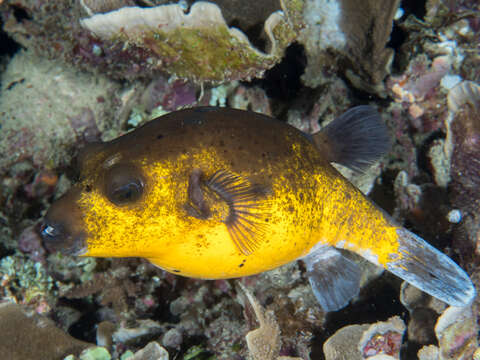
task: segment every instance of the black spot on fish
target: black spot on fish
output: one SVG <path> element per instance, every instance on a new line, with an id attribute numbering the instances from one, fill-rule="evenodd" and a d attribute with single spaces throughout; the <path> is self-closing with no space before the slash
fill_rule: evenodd
<path id="1" fill-rule="evenodd" d="M 161 139 L 165 136 L 162 134 L 158 134 L 156 138 L 160 140 Z"/>

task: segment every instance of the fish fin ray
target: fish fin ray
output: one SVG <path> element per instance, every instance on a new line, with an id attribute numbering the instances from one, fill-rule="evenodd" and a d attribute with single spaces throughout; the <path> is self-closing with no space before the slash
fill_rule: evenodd
<path id="1" fill-rule="evenodd" d="M 306 263 L 308 278 L 314 294 L 324 311 L 328 312 L 332 311 L 336 311 L 348 305 L 349 301 L 359 293 L 361 273 L 360 269 L 356 263 L 342 255 L 341 252 L 332 247 L 325 246 L 317 249 L 302 259 Z"/>
<path id="2" fill-rule="evenodd" d="M 268 202 L 264 199 L 269 192 L 263 185 L 254 184 L 240 176 L 224 170 L 219 170 L 206 183 L 207 187 L 216 193 L 228 204 L 229 209 L 229 213 L 224 222 L 226 225 L 230 236 L 235 245 L 244 255 L 248 255 L 254 252 L 265 237 L 266 229 L 268 225 L 264 220 L 269 217 L 268 206 Z"/>
<path id="3" fill-rule="evenodd" d="M 207 219 L 210 215 L 210 211 L 208 207 L 204 197 L 204 192 L 202 188 L 202 182 L 203 174 L 200 169 L 194 169 L 191 174 L 189 180 L 187 192 L 187 196 L 188 200 L 186 204 L 185 203 L 185 208 L 188 214 L 194 217 L 202 220 Z"/>
<path id="4" fill-rule="evenodd" d="M 314 142 L 321 151 L 327 154 L 328 160 L 348 167 L 356 171 L 364 171 L 389 151 L 391 144 L 390 137 L 386 127 L 379 114 L 372 106 L 362 105 L 350 109 L 326 126 L 319 132 L 312 135 Z"/>
<path id="5" fill-rule="evenodd" d="M 469 305 L 475 297 L 476 293 L 475 289 L 468 275 L 452 260 L 446 255 L 436 249 L 418 236 L 403 228 L 399 228 L 397 232 L 399 236 L 399 259 L 391 261 L 387 264 L 386 269 L 414 286 L 450 305 L 459 307 Z"/>

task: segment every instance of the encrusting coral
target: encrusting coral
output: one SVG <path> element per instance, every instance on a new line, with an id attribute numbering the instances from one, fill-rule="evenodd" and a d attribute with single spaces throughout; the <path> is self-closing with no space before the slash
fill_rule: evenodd
<path id="1" fill-rule="evenodd" d="M 305 27 L 299 35 L 299 42 L 305 45 L 308 60 L 308 64 L 303 79 L 306 85 L 315 87 L 328 81 L 332 73 L 331 69 L 340 66 L 344 74 L 354 86 L 362 90 L 385 97 L 386 95 L 383 81 L 390 71 L 390 67 L 393 57 L 393 50 L 385 46 L 389 40 L 393 24 L 393 19 L 399 4 L 399 0 L 391 0 L 382 2 L 372 1 L 363 1 L 360 7 L 357 1 L 345 0 L 328 1 L 322 0 L 306 0 L 304 7 L 304 17 Z"/>
<path id="2" fill-rule="evenodd" d="M 229 80 L 246 79 L 261 76 L 264 71 L 272 66 L 280 59 L 286 46 L 296 35 L 282 12 L 275 12 L 265 21 L 265 31 L 271 43 L 270 53 L 264 53 L 253 47 L 246 36 L 236 28 L 229 28 L 222 15 L 220 8 L 216 4 L 205 2 L 196 2 L 191 7 L 187 15 L 178 3 L 149 8 L 127 7 L 108 13 L 95 15 L 81 20 L 82 26 L 103 41 L 114 43 L 121 42 L 126 44 L 125 52 L 132 51 L 133 46 L 137 47 L 137 51 L 143 51 L 150 55 L 147 61 L 151 66 L 156 67 L 176 76 L 201 81 L 213 81 L 220 82 Z"/>

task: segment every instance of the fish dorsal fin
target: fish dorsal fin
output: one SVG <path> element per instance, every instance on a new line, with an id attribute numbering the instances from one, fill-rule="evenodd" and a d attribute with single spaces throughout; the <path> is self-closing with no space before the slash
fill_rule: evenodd
<path id="1" fill-rule="evenodd" d="M 206 181 L 202 181 L 203 175 L 200 170 L 195 170 L 190 177 L 188 192 L 189 200 L 187 207 L 189 214 L 201 219 L 208 219 L 212 217 L 214 207 L 224 204 L 227 208 L 227 213 L 222 220 L 227 227 L 230 237 L 238 249 L 245 255 L 251 254 L 259 245 L 265 237 L 267 222 L 269 215 L 266 197 L 270 191 L 264 186 L 250 182 L 249 180 L 225 170 L 220 170 L 215 173 Z M 208 196 L 210 191 L 216 195 L 213 200 Z"/>
<path id="2" fill-rule="evenodd" d="M 362 105 L 350 109 L 323 128 L 320 132 L 312 135 L 314 142 L 319 150 L 324 154 L 330 162 L 334 162 L 348 167 L 357 171 L 363 171 L 382 157 L 390 148 L 390 138 L 386 127 L 382 121 L 378 112 L 371 106 Z"/>

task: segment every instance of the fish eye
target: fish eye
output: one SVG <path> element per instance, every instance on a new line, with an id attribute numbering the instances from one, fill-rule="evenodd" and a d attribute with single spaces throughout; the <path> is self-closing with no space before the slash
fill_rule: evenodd
<path id="1" fill-rule="evenodd" d="M 105 177 L 105 192 L 108 199 L 114 204 L 120 206 L 133 203 L 139 200 L 143 194 L 144 184 L 140 171 L 134 165 L 116 164 L 107 170 Z"/>
<path id="2" fill-rule="evenodd" d="M 49 223 L 46 222 L 42 224 L 41 232 L 41 236 L 45 239 L 52 240 L 54 240 L 58 238 L 62 235 L 62 231 L 60 226 L 56 225 L 53 225 Z"/>

